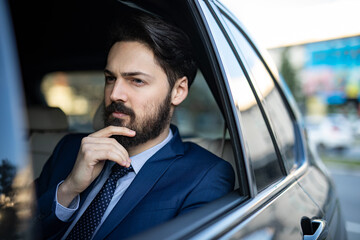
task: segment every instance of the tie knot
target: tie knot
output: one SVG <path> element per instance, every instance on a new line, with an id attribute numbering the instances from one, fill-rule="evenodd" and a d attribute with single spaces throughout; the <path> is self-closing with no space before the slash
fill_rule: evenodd
<path id="1" fill-rule="evenodd" d="M 127 168 L 124 167 L 118 164 L 116 164 L 112 167 L 112 171 L 111 175 L 112 175 L 116 178 L 120 178 L 124 176 L 128 173 L 134 171 L 132 166 L 131 166 Z"/>

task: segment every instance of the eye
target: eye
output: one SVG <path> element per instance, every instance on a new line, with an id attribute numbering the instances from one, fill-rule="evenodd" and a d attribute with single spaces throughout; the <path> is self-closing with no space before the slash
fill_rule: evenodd
<path id="1" fill-rule="evenodd" d="M 117 80 L 116 79 L 116 78 L 112 76 L 105 76 L 105 83 L 111 83 Z"/>
<path id="2" fill-rule="evenodd" d="M 135 85 L 140 86 L 144 85 L 145 83 L 143 80 L 134 78 L 133 80 L 132 78 L 132 81 Z"/>

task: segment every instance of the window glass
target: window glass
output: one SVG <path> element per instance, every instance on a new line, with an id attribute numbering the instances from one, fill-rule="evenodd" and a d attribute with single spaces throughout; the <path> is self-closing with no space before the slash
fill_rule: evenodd
<path id="1" fill-rule="evenodd" d="M 56 72 L 48 74 L 44 77 L 41 87 L 42 92 L 48 105 L 52 107 L 58 107 L 67 115 L 70 131 L 77 132 L 93 132 L 92 120 L 96 110 L 103 99 L 104 77 L 102 70 L 97 72 Z"/>
<path id="2" fill-rule="evenodd" d="M 248 152 L 247 155 L 250 160 L 254 173 L 258 192 L 273 183 L 283 176 L 281 170 L 274 147 L 274 146 L 262 115 L 254 95 L 240 66 L 235 56 L 215 20 L 210 16 L 208 20 L 211 31 L 217 46 L 224 69 L 228 79 L 232 97 L 235 104 L 241 126 L 241 130 L 244 137 L 245 145 Z"/>
<path id="3" fill-rule="evenodd" d="M 271 122 L 272 127 L 275 131 L 275 136 L 279 145 L 280 150 L 285 160 L 285 165 L 289 171 L 294 167 L 296 155 L 295 134 L 294 126 L 288 111 L 278 90 L 275 86 L 274 82 L 264 65 L 252 47 L 239 30 L 233 24 L 228 18 L 224 17 L 225 22 L 229 29 L 232 35 L 232 39 L 235 43 L 236 48 L 238 52 L 242 52 L 242 58 L 246 63 L 247 68 L 250 73 L 258 95 L 261 98 L 266 111 Z"/>

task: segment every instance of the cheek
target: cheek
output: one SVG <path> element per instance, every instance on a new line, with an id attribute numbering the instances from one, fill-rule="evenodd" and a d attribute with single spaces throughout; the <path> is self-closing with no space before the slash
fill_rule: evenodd
<path id="1" fill-rule="evenodd" d="M 160 104 L 157 100 L 151 99 L 153 100 L 147 99 L 149 100 L 140 101 L 136 102 L 133 106 L 133 110 L 134 110 L 136 115 L 142 118 L 144 117 L 151 116 L 155 113 L 157 108 L 155 107 L 158 106 Z"/>

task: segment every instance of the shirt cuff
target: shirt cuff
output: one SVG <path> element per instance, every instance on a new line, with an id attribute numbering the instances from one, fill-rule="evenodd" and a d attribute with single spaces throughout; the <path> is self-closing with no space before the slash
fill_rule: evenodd
<path id="1" fill-rule="evenodd" d="M 61 205 L 58 201 L 57 196 L 58 188 L 63 182 L 62 180 L 57 186 L 55 194 L 55 214 L 61 221 L 66 222 L 70 219 L 73 214 L 78 210 L 80 201 L 80 195 L 77 195 L 67 208 Z"/>

